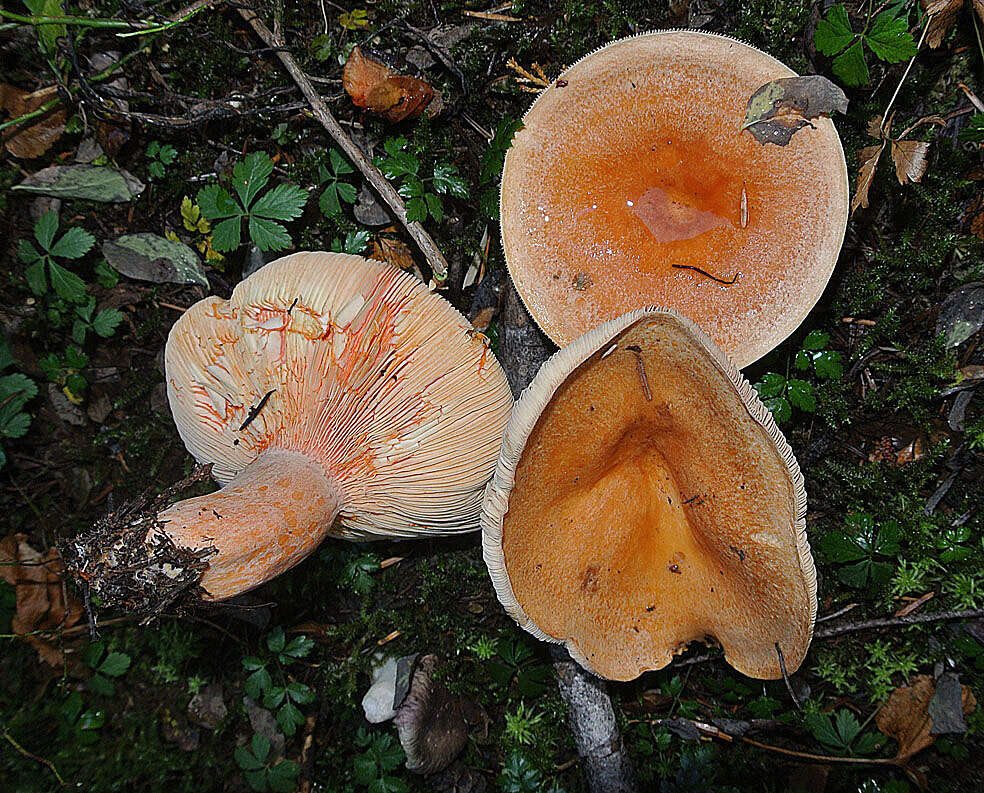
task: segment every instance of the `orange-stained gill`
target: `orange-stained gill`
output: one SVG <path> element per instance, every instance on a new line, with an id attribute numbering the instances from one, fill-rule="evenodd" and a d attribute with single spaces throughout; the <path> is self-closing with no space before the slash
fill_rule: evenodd
<path id="1" fill-rule="evenodd" d="M 467 321 L 449 304 L 411 276 L 387 264 L 340 254 L 300 253 L 273 262 L 237 286 L 228 302 L 212 296 L 191 307 L 172 328 L 165 353 L 169 400 L 181 438 L 199 462 L 213 464 L 213 476 L 226 487 L 216 493 L 177 504 L 162 514 L 167 533 L 196 548 L 214 545 L 218 550 L 202 583 L 213 598 L 226 597 L 266 581 L 310 553 L 327 534 L 356 539 L 436 534 L 475 529 L 484 485 L 493 468 L 512 401 L 504 374 L 488 352 L 485 337 L 475 338 Z"/>
<path id="2" fill-rule="evenodd" d="M 561 346 L 608 319 L 649 303 L 674 307 L 699 324 L 741 367 L 759 358 L 797 327 L 821 294 L 834 266 L 846 226 L 848 201 L 847 171 L 840 143 L 830 119 L 817 119 L 795 135 L 788 146 L 763 145 L 741 129 L 749 96 L 766 82 L 795 74 L 777 60 L 734 39 L 693 31 L 661 31 L 620 40 L 586 57 L 563 73 L 564 86 L 555 83 L 534 102 L 507 155 L 502 182 L 501 209 L 503 242 L 510 273 L 534 320 Z M 691 270 L 673 269 L 673 264 L 694 266 L 727 279 L 740 270 L 737 284 L 720 285 Z M 579 273 L 591 280 L 588 289 L 574 290 L 571 285 Z"/>

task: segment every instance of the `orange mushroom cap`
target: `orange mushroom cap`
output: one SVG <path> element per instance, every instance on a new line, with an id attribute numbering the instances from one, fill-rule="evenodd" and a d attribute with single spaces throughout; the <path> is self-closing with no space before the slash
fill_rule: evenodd
<path id="1" fill-rule="evenodd" d="M 209 551 L 201 583 L 210 598 L 221 599 L 248 590 L 281 573 L 313 551 L 326 535 L 355 539 L 428 536 L 477 529 L 483 490 L 495 464 L 512 401 L 508 383 L 486 342 L 450 304 L 412 276 L 384 263 L 343 254 L 298 253 L 270 263 L 239 284 L 228 301 L 210 296 L 191 307 L 172 327 L 165 350 L 167 392 L 179 435 L 200 464 L 211 463 L 213 476 L 225 487 L 214 493 L 180 502 L 161 512 L 146 542 L 155 544 L 164 534 L 176 547 Z M 157 565 L 157 574 L 176 578 L 181 571 Z"/>
<path id="2" fill-rule="evenodd" d="M 844 153 L 832 121 L 821 117 L 794 135 L 788 146 L 764 145 L 743 128 L 748 98 L 766 83 L 795 73 L 771 56 L 729 37 L 694 31 L 656 31 L 616 41 L 577 62 L 539 96 L 526 115 L 506 157 L 501 187 L 501 232 L 509 272 L 532 318 L 561 347 L 590 329 L 633 308 L 654 304 L 675 308 L 701 326 L 741 368 L 761 357 L 796 329 L 820 297 L 836 263 L 848 219 L 849 189 Z M 724 284 L 683 266 L 699 268 L 730 284 Z"/>
<path id="3" fill-rule="evenodd" d="M 810 642 L 816 611 L 816 575 L 805 531 L 806 494 L 797 462 L 769 412 L 737 369 L 705 334 L 675 310 L 643 308 L 607 322 L 551 356 L 517 402 L 505 433 L 498 466 L 486 493 L 482 516 L 484 556 L 501 603 L 522 627 L 539 638 L 564 644 L 577 661 L 600 676 L 624 681 L 666 665 L 692 641 L 714 638 L 733 667 L 750 677 L 779 678 L 778 644 L 790 673 L 800 666 Z"/>

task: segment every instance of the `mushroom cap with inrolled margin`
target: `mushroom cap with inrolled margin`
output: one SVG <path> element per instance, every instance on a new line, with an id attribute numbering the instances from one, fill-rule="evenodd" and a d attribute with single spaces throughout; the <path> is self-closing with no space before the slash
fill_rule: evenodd
<path id="1" fill-rule="evenodd" d="M 849 207 L 849 185 L 842 147 L 831 119 L 817 118 L 795 133 L 787 146 L 760 143 L 743 127 L 748 99 L 766 83 L 795 73 L 774 58 L 732 38 L 698 31 L 666 30 L 621 39 L 590 54 L 562 73 L 534 102 L 507 152 L 501 185 L 501 233 L 510 276 L 535 322 L 561 347 L 601 323 L 630 310 L 652 304 L 671 306 L 699 324 L 742 369 L 775 347 L 801 324 L 824 290 L 834 268 L 845 233 Z M 682 267 L 696 267 L 730 284 Z"/>
<path id="2" fill-rule="evenodd" d="M 506 380 L 485 339 L 445 300 L 410 275 L 387 264 L 341 253 L 297 253 L 270 263 L 239 284 L 228 301 L 209 296 L 189 309 L 172 328 L 165 351 L 168 398 L 181 439 L 199 462 L 213 464 L 213 476 L 227 487 L 211 496 L 188 500 L 163 513 L 164 529 L 182 546 L 218 548 L 201 584 L 216 598 L 227 597 L 261 583 L 302 559 L 326 533 L 349 539 L 415 537 L 476 530 L 483 488 L 494 466 L 512 400 Z"/>
<path id="3" fill-rule="evenodd" d="M 674 310 L 651 308 L 632 311 L 580 337 L 548 360 L 513 408 L 495 474 L 486 491 L 482 519 L 484 557 L 500 601 L 521 626 L 538 638 L 564 644 L 578 662 L 602 677 L 624 681 L 666 665 L 691 642 L 712 639 L 722 646 L 727 661 L 745 675 L 772 680 L 781 676 L 776 644 L 781 648 L 788 672 L 799 668 L 809 645 L 816 613 L 816 575 L 805 531 L 806 494 L 794 454 L 750 385 L 707 336 Z"/>

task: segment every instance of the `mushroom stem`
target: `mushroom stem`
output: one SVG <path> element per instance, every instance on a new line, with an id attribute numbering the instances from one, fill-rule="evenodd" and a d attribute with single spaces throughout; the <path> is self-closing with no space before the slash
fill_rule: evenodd
<path id="1" fill-rule="evenodd" d="M 208 599 L 221 600 L 252 589 L 298 563 L 316 549 L 329 532 L 340 508 L 341 492 L 320 464 L 302 454 L 278 449 L 268 449 L 219 491 L 176 503 L 159 514 L 156 531 L 165 534 L 179 547 L 197 549 L 214 548 L 217 552 L 210 560 L 200 582 Z"/>

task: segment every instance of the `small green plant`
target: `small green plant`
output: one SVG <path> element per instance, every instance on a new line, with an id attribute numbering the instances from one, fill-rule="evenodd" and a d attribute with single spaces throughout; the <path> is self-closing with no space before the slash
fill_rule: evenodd
<path id="1" fill-rule="evenodd" d="M 535 663 L 534 652 L 523 639 L 514 637 L 503 637 L 497 644 L 498 660 L 492 660 L 486 663 L 485 667 L 495 682 L 504 687 L 508 686 L 515 680 L 518 692 L 523 696 L 537 696 L 548 689 L 552 676 L 552 671 L 549 666 Z"/>
<path id="2" fill-rule="evenodd" d="M 917 45 L 909 30 L 904 4 L 895 3 L 871 18 L 870 10 L 859 33 L 853 30 L 847 10 L 843 4 L 839 3 L 831 8 L 817 26 L 814 38 L 815 45 L 822 54 L 833 57 L 832 65 L 833 73 L 847 85 L 856 86 L 867 84 L 871 80 L 865 52 L 867 47 L 877 59 L 891 64 L 907 60 L 917 53 Z"/>
<path id="3" fill-rule="evenodd" d="M 800 350 L 795 357 L 794 362 L 795 368 L 801 371 L 813 370 L 817 376 L 823 379 L 839 379 L 843 373 L 842 355 L 838 352 L 826 349 L 830 339 L 829 334 L 815 329 L 807 335 Z"/>
<path id="4" fill-rule="evenodd" d="M 407 793 L 409 787 L 400 779 L 391 775 L 406 758 L 401 746 L 391 735 L 385 734 L 371 736 L 364 728 L 360 728 L 355 737 L 355 745 L 363 749 L 352 761 L 352 780 L 355 785 L 366 788 L 372 793 Z"/>
<path id="5" fill-rule="evenodd" d="M 367 29 L 369 26 L 367 9 L 362 8 L 360 9 L 355 9 L 350 12 L 344 12 L 340 13 L 338 19 L 340 26 L 346 30 L 353 31 L 363 29 Z"/>
<path id="6" fill-rule="evenodd" d="M 367 248 L 370 237 L 370 233 L 365 230 L 361 230 L 346 233 L 344 239 L 340 238 L 334 238 L 329 249 L 334 252 L 345 253 L 356 255 L 363 253 Z"/>
<path id="7" fill-rule="evenodd" d="M 242 658 L 243 668 L 250 673 L 244 684 L 245 693 L 255 701 L 261 701 L 264 707 L 271 709 L 277 708 L 276 719 L 285 735 L 293 736 L 300 725 L 304 723 L 304 717 L 297 705 L 311 704 L 315 698 L 313 690 L 307 685 L 294 681 L 288 681 L 284 668 L 309 654 L 315 643 L 311 639 L 302 635 L 294 638 L 288 643 L 282 627 L 277 626 L 266 637 L 265 643 L 273 658 L 264 659 L 256 655 Z M 274 668 L 273 675 L 268 667 Z"/>
<path id="8" fill-rule="evenodd" d="M 87 682 L 88 689 L 96 693 L 109 696 L 115 693 L 114 679 L 123 675 L 130 667 L 131 659 L 128 654 L 120 652 L 107 652 L 103 642 L 97 641 L 89 644 L 82 653 L 82 660 L 94 673 Z"/>
<path id="9" fill-rule="evenodd" d="M 498 777 L 497 782 L 502 793 L 564 793 L 556 782 L 548 784 L 539 770 L 529 762 L 529 760 L 518 751 L 514 751 L 506 760 Z"/>
<path id="10" fill-rule="evenodd" d="M 213 222 L 212 244 L 216 251 L 225 252 L 234 250 L 241 244 L 242 222 L 246 220 L 250 239 L 263 251 L 281 251 L 291 245 L 291 238 L 283 224 L 300 216 L 307 199 L 307 191 L 294 184 L 279 184 L 261 195 L 273 172 L 273 160 L 264 152 L 254 152 L 233 167 L 231 183 L 236 198 L 222 185 L 209 185 L 199 191 L 197 201 L 202 216 Z"/>
<path id="11" fill-rule="evenodd" d="M 981 608 L 984 603 L 984 573 L 955 573 L 944 580 L 943 587 L 945 593 L 954 601 L 956 608 L 968 610 Z"/>
<path id="12" fill-rule="evenodd" d="M 90 295 L 84 304 L 76 307 L 71 336 L 73 341 L 78 345 L 83 345 L 87 335 L 90 331 L 95 333 L 102 338 L 110 338 L 124 318 L 123 313 L 116 308 L 106 308 L 95 314 L 96 301 L 94 297 Z"/>
<path id="13" fill-rule="evenodd" d="M 112 289 L 119 283 L 119 274 L 109 265 L 105 259 L 100 259 L 94 267 L 94 274 L 98 283 L 106 289 Z"/>
<path id="14" fill-rule="evenodd" d="M 880 587 L 890 580 L 895 565 L 884 558 L 896 556 L 899 550 L 900 529 L 896 521 L 885 521 L 877 530 L 873 517 L 867 513 L 853 513 L 846 517 L 843 529 L 830 532 L 823 537 L 820 546 L 827 559 L 840 565 L 835 572 L 839 580 L 852 587 L 863 588 L 871 586 Z"/>
<path id="15" fill-rule="evenodd" d="M 34 381 L 25 374 L 13 372 L 5 375 L 0 375 L 0 438 L 16 439 L 24 436 L 30 427 L 31 416 L 23 410 L 27 402 L 36 397 L 38 389 Z M 0 337 L 0 374 L 14 363 L 6 337 Z M 6 454 L 0 444 L 0 469 L 6 464 Z"/>
<path id="16" fill-rule="evenodd" d="M 497 641 L 487 636 L 480 636 L 466 647 L 470 651 L 481 661 L 487 661 L 491 659 L 496 655 L 497 649 Z"/>
<path id="17" fill-rule="evenodd" d="M 33 233 L 40 250 L 28 240 L 20 240 L 18 247 L 18 257 L 26 266 L 24 275 L 31 290 L 39 297 L 49 293 L 49 285 L 59 297 L 70 303 L 84 303 L 86 294 L 85 283 L 79 276 L 57 263 L 55 259 L 75 260 L 84 256 L 93 246 L 95 239 L 91 234 L 78 227 L 69 228 L 56 242 L 55 237 L 59 224 L 58 214 L 53 210 L 49 210 L 34 224 Z"/>
<path id="18" fill-rule="evenodd" d="M 86 709 L 82 696 L 79 692 L 72 692 L 61 705 L 58 722 L 59 739 L 63 744 L 74 740 L 83 745 L 90 745 L 98 741 L 98 730 L 105 724 L 106 715 L 104 710 L 96 708 Z"/>
<path id="19" fill-rule="evenodd" d="M 235 760 L 241 769 L 248 784 L 255 791 L 273 791 L 277 793 L 291 793 L 294 789 L 299 770 L 297 764 L 292 761 L 283 759 L 273 762 L 270 755 L 271 744 L 267 738 L 257 733 L 253 735 L 248 746 L 237 747 L 234 752 Z"/>
<path id="20" fill-rule="evenodd" d="M 523 125 L 521 120 L 506 118 L 499 123 L 486 151 L 482 156 L 479 178 L 479 187 L 483 189 L 480 199 L 480 207 L 484 214 L 491 219 L 498 220 L 499 216 L 499 178 L 502 172 L 506 153 L 510 147 L 514 136 Z"/>
<path id="21" fill-rule="evenodd" d="M 504 738 L 508 741 L 521 746 L 528 746 L 534 744 L 534 734 L 537 727 L 542 724 L 544 716 L 543 712 L 535 712 L 531 709 L 527 709 L 524 702 L 520 702 L 517 710 L 513 713 L 506 713 L 505 720 Z"/>
<path id="22" fill-rule="evenodd" d="M 320 558 L 328 568 L 328 573 L 340 588 L 346 589 L 360 595 L 370 592 L 376 583 L 371 574 L 380 570 L 380 560 L 378 556 L 357 546 L 353 547 L 347 544 L 327 544 L 321 549 Z"/>
<path id="23" fill-rule="evenodd" d="M 873 702 L 884 701 L 896 686 L 895 676 L 900 675 L 907 680 L 920 667 L 914 653 L 893 648 L 888 641 L 877 640 L 865 645 L 866 657 L 864 681 L 871 693 Z"/>
<path id="24" fill-rule="evenodd" d="M 208 680 L 205 678 L 198 675 L 193 675 L 187 678 L 187 684 L 186 689 L 188 693 L 194 696 L 201 692 L 208 684 Z"/>
<path id="25" fill-rule="evenodd" d="M 329 160 L 328 167 L 319 165 L 319 182 L 324 188 L 319 198 L 319 207 L 324 215 L 332 218 L 342 213 L 342 203 L 355 204 L 357 193 L 355 186 L 342 180 L 343 176 L 353 173 L 354 169 L 337 149 L 332 148 L 329 153 Z"/>
<path id="26" fill-rule="evenodd" d="M 439 223 L 444 219 L 444 209 L 441 195 L 450 195 L 457 198 L 466 198 L 468 194 L 466 181 L 458 175 L 457 167 L 449 163 L 435 163 L 431 176 L 422 176 L 420 159 L 407 149 L 409 143 L 405 137 L 385 140 L 384 147 L 387 157 L 377 159 L 376 163 L 388 179 L 399 180 L 398 193 L 406 199 L 407 219 L 413 222 L 423 222 L 429 216 Z"/>
<path id="27" fill-rule="evenodd" d="M 168 166 L 174 162 L 177 157 L 178 152 L 174 147 L 169 144 L 161 144 L 159 141 L 155 140 L 149 143 L 146 150 L 146 155 L 148 162 L 148 171 L 151 176 L 156 179 L 160 179 L 164 178 Z"/>
<path id="28" fill-rule="evenodd" d="M 984 141 L 984 113 L 978 112 L 971 117 L 958 135 L 959 140 L 967 142 L 980 142 Z"/>
<path id="29" fill-rule="evenodd" d="M 70 345 L 65 350 L 63 354 L 51 353 L 38 361 L 39 366 L 49 381 L 59 385 L 66 396 L 73 404 L 81 404 L 88 386 L 88 382 L 82 372 L 88 365 L 90 359 L 80 348 Z"/>
<path id="30" fill-rule="evenodd" d="M 889 589 L 891 599 L 897 599 L 914 592 L 924 592 L 927 586 L 926 578 L 932 568 L 938 565 L 936 559 L 924 558 L 910 563 L 904 559 L 899 562 L 892 577 Z"/>
<path id="31" fill-rule="evenodd" d="M 789 377 L 788 370 L 786 375 L 773 372 L 766 373 L 761 380 L 753 386 L 766 406 L 772 413 L 777 423 L 783 423 L 791 418 L 793 406 L 810 413 L 816 411 L 816 400 L 813 385 L 806 380 Z M 839 379 L 843 373 L 842 355 L 838 352 L 826 349 L 830 339 L 828 334 L 814 329 L 807 335 L 793 361 L 794 368 L 803 372 L 813 372 L 819 379 Z"/>
<path id="32" fill-rule="evenodd" d="M 872 754 L 881 743 L 880 737 L 874 733 L 862 731 L 862 727 L 852 712 L 846 709 L 840 709 L 833 718 L 817 711 L 807 713 L 805 717 L 806 723 L 816 739 L 837 754 L 844 756 L 867 756 Z"/>

